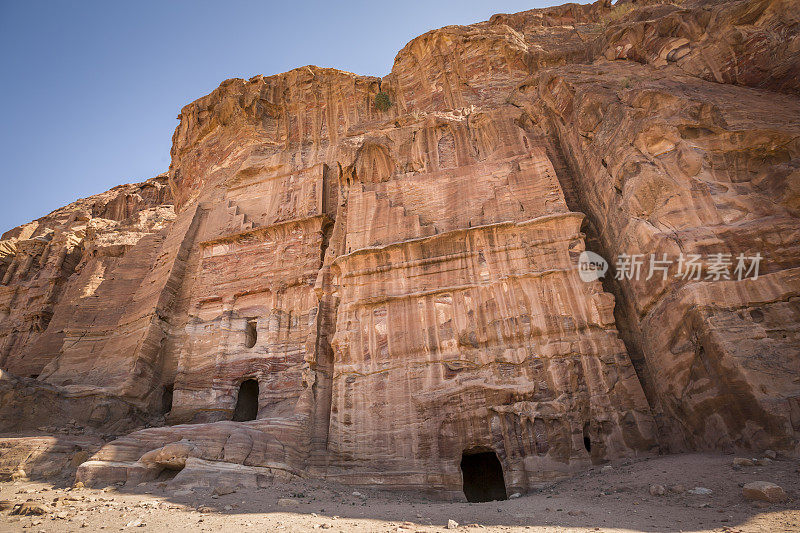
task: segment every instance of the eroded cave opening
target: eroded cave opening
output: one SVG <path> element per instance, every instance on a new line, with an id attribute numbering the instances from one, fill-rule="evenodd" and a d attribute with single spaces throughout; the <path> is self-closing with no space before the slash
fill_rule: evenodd
<path id="1" fill-rule="evenodd" d="M 481 452 L 466 452 L 462 453 L 461 466 L 464 495 L 469 502 L 484 502 L 507 499 L 507 495 L 502 466 L 495 451 Z"/>
<path id="2" fill-rule="evenodd" d="M 258 413 L 258 406 L 259 386 L 257 380 L 253 379 L 247 379 L 240 385 L 233 417 L 233 421 L 245 421 L 256 420 Z"/>
<path id="3" fill-rule="evenodd" d="M 156 481 L 162 482 L 167 481 L 174 479 L 181 470 L 182 469 L 175 469 L 163 468 L 156 477 Z"/>

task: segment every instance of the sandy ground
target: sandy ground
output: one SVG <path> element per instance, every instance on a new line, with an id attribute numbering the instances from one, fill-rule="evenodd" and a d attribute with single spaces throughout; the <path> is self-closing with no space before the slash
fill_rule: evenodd
<path id="1" fill-rule="evenodd" d="M 660 457 L 627 464 L 616 464 L 611 471 L 594 468 L 579 477 L 556 484 L 551 488 L 505 501 L 474 504 L 430 501 L 421 496 L 368 490 L 339 486 L 318 482 L 287 483 L 263 489 L 237 489 L 234 493 L 218 496 L 209 488 L 188 490 L 171 487 L 162 481 L 132 487 L 107 487 L 103 489 L 74 489 L 33 482 L 0 483 L 0 499 L 12 504 L 31 499 L 46 506 L 46 514 L 39 516 L 11 516 L 9 509 L 0 512 L 0 531 L 56 532 L 81 530 L 86 531 L 304 531 L 320 529 L 345 532 L 401 531 L 420 532 L 445 531 L 451 519 L 459 524 L 458 531 L 707 531 L 730 532 L 769 531 L 800 531 L 800 461 L 780 457 L 769 465 L 733 468 L 731 455 L 692 454 Z M 743 499 L 741 485 L 756 480 L 771 481 L 783 487 L 790 499 L 780 504 L 753 503 Z M 698 486 L 713 490 L 709 495 L 670 491 L 662 496 L 651 496 L 649 489 L 653 484 L 691 489 Z"/>

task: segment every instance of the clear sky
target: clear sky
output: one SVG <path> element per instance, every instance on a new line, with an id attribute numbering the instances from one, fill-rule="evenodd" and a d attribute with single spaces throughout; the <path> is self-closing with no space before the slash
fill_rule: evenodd
<path id="1" fill-rule="evenodd" d="M 396 54 L 411 38 L 434 28 L 452 24 L 467 24 L 487 19 L 496 12 L 509 13 L 566 2 L 562 0 L 507 0 L 305 1 L 107 0 L 93 1 L 0 0 L 0 94 L 2 125 L 0 132 L 0 233 L 41 216 L 76 199 L 98 193 L 119 184 L 144 180 L 168 169 L 171 138 L 181 107 L 213 90 L 223 79 L 277 73 L 310 64 L 378 76 L 388 74 Z"/>

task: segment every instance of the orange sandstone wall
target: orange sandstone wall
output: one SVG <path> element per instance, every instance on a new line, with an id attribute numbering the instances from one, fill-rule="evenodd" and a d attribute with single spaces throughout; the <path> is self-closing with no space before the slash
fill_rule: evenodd
<path id="1" fill-rule="evenodd" d="M 400 51 L 390 74 L 381 79 L 310 66 L 274 76 L 232 80 L 180 111 L 168 177 L 114 189 L 6 233 L 0 243 L 0 359 L 3 369 L 64 394 L 104 394 L 150 416 L 152 426 L 111 441 L 78 470 L 79 479 L 138 482 L 180 462 L 177 483 L 232 476 L 257 485 L 275 477 L 312 474 L 355 484 L 432 490 L 448 497 L 461 497 L 459 462 L 464 451 L 492 450 L 499 456 L 509 490 L 523 491 L 613 458 L 668 451 L 775 447 L 795 451 L 800 429 L 798 186 L 800 104 L 797 99 L 798 10 L 784 1 L 698 2 L 570 5 L 495 17 L 479 24 L 441 28 L 416 38 Z M 613 261 L 618 254 L 761 253 L 765 258 L 758 280 L 629 279 L 582 282 L 576 260 L 587 248 Z M 241 384 L 251 378 L 259 384 L 256 420 L 232 422 Z M 377 93 L 385 93 L 393 105 L 383 111 L 374 105 Z M 106 428 L 110 417 L 97 417 L 93 424 Z"/>

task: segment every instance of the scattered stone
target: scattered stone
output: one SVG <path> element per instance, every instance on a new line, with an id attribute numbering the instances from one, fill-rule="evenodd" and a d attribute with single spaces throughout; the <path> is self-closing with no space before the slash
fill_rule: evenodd
<path id="1" fill-rule="evenodd" d="M 515 499 L 521 497 L 521 494 L 517 492 L 508 496 L 508 499 Z"/>
<path id="2" fill-rule="evenodd" d="M 354 496 L 362 499 L 366 499 L 366 496 L 363 494 L 357 491 L 355 491 L 351 494 Z"/>
<path id="3" fill-rule="evenodd" d="M 216 487 L 215 487 L 212 493 L 214 495 L 223 496 L 235 493 L 236 489 L 234 487 L 227 485 L 221 485 Z"/>
<path id="4" fill-rule="evenodd" d="M 0 511 L 4 511 L 12 508 L 14 504 L 13 505 L 13 501 L 9 500 L 0 500 Z"/>
<path id="5" fill-rule="evenodd" d="M 127 528 L 138 527 L 142 527 L 145 525 L 141 519 L 135 519 L 128 522 L 125 527 Z"/>
<path id="6" fill-rule="evenodd" d="M 11 474 L 12 481 L 24 481 L 28 479 L 27 477 L 27 473 L 21 468 Z"/>
<path id="7" fill-rule="evenodd" d="M 763 454 L 764 456 L 765 457 L 772 460 L 776 460 L 777 458 L 777 454 L 775 451 L 771 450 L 765 450 Z"/>
<path id="8" fill-rule="evenodd" d="M 771 459 L 764 457 L 765 458 L 760 458 L 755 460 L 755 464 L 759 466 L 766 466 L 770 465 L 773 461 Z"/>
<path id="9" fill-rule="evenodd" d="M 32 501 L 27 501 L 16 505 L 13 509 L 10 514 L 14 515 L 29 516 L 46 514 L 51 510 L 45 506 Z"/>
<path id="10" fill-rule="evenodd" d="M 279 498 L 277 501 L 277 505 L 280 507 L 293 507 L 297 505 L 298 505 L 299 501 L 291 498 Z"/>
<path id="11" fill-rule="evenodd" d="M 448 528 L 446 529 L 457 529 L 459 526 L 458 522 L 455 521 L 451 519 L 449 519 L 446 527 Z"/>
<path id="12" fill-rule="evenodd" d="M 666 493 L 666 489 L 663 485 L 655 484 L 656 485 L 651 485 L 649 488 L 649 493 L 653 496 L 662 496 Z"/>
<path id="13" fill-rule="evenodd" d="M 750 467 L 754 465 L 753 461 L 751 459 L 738 457 L 733 459 L 733 464 L 734 466 L 743 467 Z"/>
<path id="14" fill-rule="evenodd" d="M 605 465 L 607 466 L 604 466 L 600 469 L 601 473 L 609 473 L 613 471 L 613 467 L 609 465 Z"/>
<path id="15" fill-rule="evenodd" d="M 681 494 L 685 493 L 687 489 L 684 485 L 678 484 L 673 485 L 669 486 L 669 491 L 676 494 Z"/>
<path id="16" fill-rule="evenodd" d="M 576 510 L 572 510 L 567 513 L 570 516 L 576 517 L 581 516 L 587 516 L 586 512 L 582 510 L 574 511 Z"/>
<path id="17" fill-rule="evenodd" d="M 697 495 L 710 495 L 713 491 L 710 489 L 703 487 L 698 486 L 691 489 L 687 492 L 690 494 Z"/>
<path id="18" fill-rule="evenodd" d="M 742 493 L 745 498 L 752 501 L 764 501 L 774 503 L 784 501 L 787 497 L 786 493 L 780 486 L 770 482 L 764 481 L 756 481 L 743 485 Z"/>

